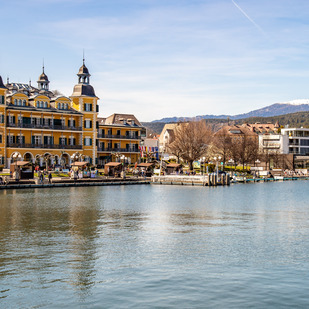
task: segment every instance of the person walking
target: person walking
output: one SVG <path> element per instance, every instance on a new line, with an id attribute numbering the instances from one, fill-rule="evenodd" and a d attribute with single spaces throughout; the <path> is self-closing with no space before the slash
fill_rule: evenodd
<path id="1" fill-rule="evenodd" d="M 49 172 L 48 176 L 48 180 L 49 184 L 51 184 L 52 176 L 52 172 Z"/>
<path id="2" fill-rule="evenodd" d="M 44 176 L 43 172 L 40 172 L 40 177 L 39 175 L 40 179 L 40 183 L 43 184 L 44 180 Z"/>

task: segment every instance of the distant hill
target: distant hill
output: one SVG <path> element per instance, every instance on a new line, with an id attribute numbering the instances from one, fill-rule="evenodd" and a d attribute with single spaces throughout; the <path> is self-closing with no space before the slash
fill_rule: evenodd
<path id="1" fill-rule="evenodd" d="M 159 122 L 163 123 L 174 122 L 197 119 L 228 119 L 235 120 L 247 118 L 252 117 L 269 117 L 283 115 L 292 113 L 309 111 L 309 100 L 295 100 L 290 102 L 284 103 L 276 103 L 269 106 L 246 113 L 237 115 L 198 115 L 195 117 L 170 117 L 152 121 L 153 122 Z"/>
<path id="2" fill-rule="evenodd" d="M 275 123 L 277 120 L 281 126 L 298 127 L 309 127 L 309 111 L 305 112 L 299 112 L 282 115 L 277 116 L 265 117 L 252 117 L 230 120 L 230 124 L 256 123 L 256 122 L 265 123 Z M 160 134 L 166 122 L 142 122 L 142 125 L 151 130 L 156 134 Z M 223 125 L 228 123 L 228 119 L 205 119 L 206 123 L 210 124 L 215 131 L 219 127 Z"/>

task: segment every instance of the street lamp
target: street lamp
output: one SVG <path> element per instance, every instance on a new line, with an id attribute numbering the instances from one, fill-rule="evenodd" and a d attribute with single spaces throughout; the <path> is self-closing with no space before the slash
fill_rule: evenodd
<path id="1" fill-rule="evenodd" d="M 221 161 L 221 156 L 217 157 L 219 158 L 215 157 L 214 156 L 214 160 L 216 161 L 216 173 L 218 176 L 218 162 Z"/>

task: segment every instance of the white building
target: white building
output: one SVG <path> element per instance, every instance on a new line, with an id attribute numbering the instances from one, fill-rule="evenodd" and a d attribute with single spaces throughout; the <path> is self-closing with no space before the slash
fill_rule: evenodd
<path id="1" fill-rule="evenodd" d="M 288 143 L 289 145 L 289 139 L 287 135 L 277 134 L 260 134 L 259 137 L 259 147 L 261 151 L 261 152 L 269 154 L 288 154 L 289 152 L 289 148 Z"/>
<path id="2" fill-rule="evenodd" d="M 303 155 L 309 155 L 309 128 L 285 128 L 281 130 L 281 132 L 282 136 L 286 136 L 288 140 L 287 142 L 288 146 L 288 153 L 290 154 Z"/>

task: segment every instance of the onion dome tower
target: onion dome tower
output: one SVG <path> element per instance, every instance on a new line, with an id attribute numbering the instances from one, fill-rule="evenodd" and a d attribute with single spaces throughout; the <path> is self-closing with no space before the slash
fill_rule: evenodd
<path id="1" fill-rule="evenodd" d="M 96 97 L 95 92 L 92 86 L 89 84 L 90 80 L 90 76 L 91 76 L 88 69 L 85 65 L 85 60 L 83 57 L 83 63 L 79 70 L 78 74 L 77 72 L 78 80 L 78 84 L 74 86 L 73 92 L 72 96 L 81 96 Z"/>
<path id="2" fill-rule="evenodd" d="M 44 71 L 44 63 L 43 66 L 43 71 L 41 75 L 39 76 L 39 80 L 37 81 L 38 85 L 38 89 L 41 90 L 49 91 L 49 83 L 50 83 L 47 76 Z"/>

